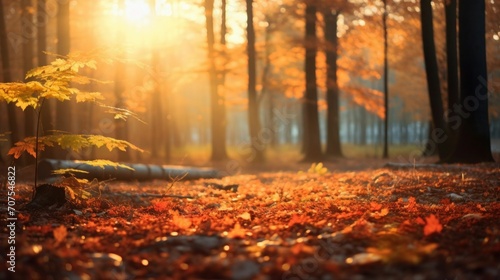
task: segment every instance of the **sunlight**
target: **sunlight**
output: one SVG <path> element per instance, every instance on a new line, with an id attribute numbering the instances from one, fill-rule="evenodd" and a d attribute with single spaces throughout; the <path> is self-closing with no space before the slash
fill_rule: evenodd
<path id="1" fill-rule="evenodd" d="M 126 0 L 125 3 L 125 9 L 124 13 L 126 20 L 139 25 L 149 23 L 149 19 L 151 15 L 151 11 L 150 7 L 146 1 L 142 0 Z"/>

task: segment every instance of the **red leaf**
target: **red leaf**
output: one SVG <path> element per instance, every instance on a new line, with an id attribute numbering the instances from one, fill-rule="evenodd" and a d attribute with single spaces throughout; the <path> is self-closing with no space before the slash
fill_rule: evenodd
<path id="1" fill-rule="evenodd" d="M 425 218 L 426 220 L 426 224 L 424 228 L 424 235 L 427 236 L 431 234 L 436 232 L 437 233 L 441 232 L 443 227 L 442 226 L 437 218 L 436 218 L 434 214 L 429 215 L 431 216 Z"/>

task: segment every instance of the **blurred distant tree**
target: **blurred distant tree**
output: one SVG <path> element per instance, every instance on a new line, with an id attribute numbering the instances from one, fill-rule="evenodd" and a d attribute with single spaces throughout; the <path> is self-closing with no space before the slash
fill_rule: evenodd
<path id="1" fill-rule="evenodd" d="M 123 95 L 125 91 L 125 79 L 126 81 L 125 65 L 118 61 L 115 62 L 114 85 L 115 108 L 125 108 L 125 98 Z M 127 124 L 125 120 L 120 118 L 115 118 L 114 124 L 115 126 L 115 138 L 122 140 L 128 140 L 128 131 Z M 116 32 L 115 37 L 116 35 L 115 43 L 118 48 L 122 47 L 125 40 L 126 33 L 124 31 L 124 26 L 117 22 L 116 27 L 117 34 Z M 126 161 L 130 160 L 130 155 L 128 151 L 118 151 L 118 161 Z M 123 10 L 125 10 L 125 0 L 119 0 L 119 7 Z"/>
<path id="2" fill-rule="evenodd" d="M 252 155 L 251 160 L 255 162 L 261 162 L 265 159 L 263 155 L 265 146 L 259 137 L 260 129 L 260 120 L 257 99 L 256 80 L 257 76 L 256 71 L 256 61 L 255 38 L 255 33 L 253 19 L 253 0 L 246 0 L 247 24 L 247 43 L 248 65 L 248 116 L 251 145 Z"/>
<path id="3" fill-rule="evenodd" d="M 37 55 L 38 67 L 43 66 L 48 64 L 47 55 L 45 52 L 47 49 L 47 27 L 49 20 L 48 15 L 46 9 L 46 0 L 38 0 L 36 12 L 37 40 Z M 41 135 L 47 135 L 51 133 L 54 129 L 54 120 L 52 114 L 54 106 L 52 100 L 46 100 L 40 110 L 42 110 L 41 115 L 41 124 L 42 128 Z M 43 152 L 45 158 L 54 158 L 54 149 L 51 147 L 47 147 Z"/>
<path id="4" fill-rule="evenodd" d="M 10 64 L 10 60 L 8 46 L 8 40 L 4 9 L 3 5 L 0 5 L 0 50 L 2 66 L 2 70 L 3 76 L 2 75 L 3 82 L 10 82 L 12 81 Z M 10 131 L 10 139 L 11 143 L 15 143 L 20 140 L 19 129 L 17 122 L 16 109 L 15 104 L 10 103 L 6 105 L 7 109 L 8 120 Z"/>
<path id="5" fill-rule="evenodd" d="M 68 55 L 70 51 L 70 1 L 57 1 L 57 9 L 57 54 L 62 55 Z M 57 130 L 68 132 L 72 131 L 72 124 L 73 116 L 72 103 L 68 100 L 63 102 L 57 102 L 56 111 L 55 126 Z M 66 159 L 68 151 L 59 148 L 56 152 L 56 158 Z"/>
<path id="6" fill-rule="evenodd" d="M 210 95 L 211 109 L 211 129 L 212 127 L 211 136 L 212 140 L 211 143 L 212 149 L 211 160 L 216 161 L 227 159 L 226 142 L 226 125 L 224 100 L 221 97 L 218 92 L 218 88 L 215 46 L 214 21 L 213 15 L 214 5 L 214 0 L 205 0 L 205 19 L 207 35 L 208 58 L 209 68 Z"/>
<path id="7" fill-rule="evenodd" d="M 23 62 L 23 73 L 26 73 L 34 67 L 34 52 L 34 45 L 36 34 L 36 28 L 33 21 L 34 8 L 31 0 L 21 0 L 21 29 L 23 33 L 24 40 L 22 44 Z M 25 127 L 24 135 L 33 135 L 35 131 L 35 111 L 32 107 L 24 109 L 24 129 Z"/>
<path id="8" fill-rule="evenodd" d="M 387 20 L 389 13 L 387 9 L 387 0 L 383 0 L 382 22 L 383 28 L 384 45 L 383 66 L 384 72 L 383 70 L 384 98 L 384 134 L 383 153 L 382 158 L 388 158 L 389 156 L 388 148 L 389 136 L 388 132 L 389 128 L 389 77 L 388 54 L 388 31 Z"/>
<path id="9" fill-rule="evenodd" d="M 329 6 L 322 8 L 322 12 L 324 21 L 325 50 L 326 62 L 326 85 L 327 119 L 327 129 L 326 154 L 328 156 L 342 157 L 340 138 L 339 103 L 339 89 L 337 77 L 337 62 L 338 52 L 337 23 L 340 12 L 339 7 Z"/>
<path id="10" fill-rule="evenodd" d="M 305 49 L 305 80 L 306 84 L 305 93 L 303 100 L 303 105 L 304 109 L 303 116 L 303 151 L 305 156 L 304 161 L 317 161 L 322 159 L 322 152 L 320 138 L 319 120 L 318 111 L 318 98 L 316 72 L 317 38 L 316 32 L 317 10 L 317 0 L 312 0 L 310 1 L 306 1 L 305 16 L 305 39 L 304 43 Z"/>

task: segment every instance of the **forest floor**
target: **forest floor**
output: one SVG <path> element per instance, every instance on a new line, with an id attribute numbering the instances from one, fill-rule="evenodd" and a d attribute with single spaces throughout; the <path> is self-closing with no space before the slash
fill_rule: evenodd
<path id="1" fill-rule="evenodd" d="M 15 228 L 2 226 L 0 279 L 304 279 L 500 279 L 500 164 L 459 165 L 403 164 L 386 165 L 381 160 L 340 160 L 325 165 L 329 171 L 319 168 L 308 170 L 310 164 L 298 164 L 280 167 L 264 166 L 245 169 L 243 173 L 222 178 L 170 183 L 162 181 L 144 182 L 104 182 L 88 185 L 86 191 L 95 196 L 85 200 L 75 199 L 61 206 L 29 211 L 26 206 L 31 198 L 31 185 L 20 183 L 15 186 Z M 7 221 L 7 191 L 4 186 L 0 193 L 2 220 Z M 15 272 L 7 271 L 14 264 Z M 8 240 L 15 240 L 15 244 L 8 244 Z"/>

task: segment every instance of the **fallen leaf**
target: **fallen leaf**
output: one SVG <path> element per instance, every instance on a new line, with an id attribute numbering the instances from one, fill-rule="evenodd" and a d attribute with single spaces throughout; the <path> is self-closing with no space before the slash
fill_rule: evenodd
<path id="1" fill-rule="evenodd" d="M 228 237 L 231 238 L 244 238 L 246 234 L 246 230 L 244 228 L 243 229 L 239 223 L 236 223 L 233 229 L 229 232 L 228 233 Z"/>
<path id="2" fill-rule="evenodd" d="M 443 227 L 442 226 L 439 221 L 435 216 L 436 215 L 432 214 L 430 216 L 425 218 L 426 220 L 426 224 L 424 228 L 424 235 L 427 236 L 433 233 L 439 233 L 441 232 Z"/>
<path id="3" fill-rule="evenodd" d="M 53 235 L 56 242 L 56 243 L 60 243 L 65 240 L 65 239 L 67 235 L 67 228 L 63 225 L 61 225 L 53 230 Z"/>
<path id="4" fill-rule="evenodd" d="M 238 216 L 239 217 L 245 220 L 250 220 L 251 218 L 251 217 L 250 213 L 246 212 Z"/>

